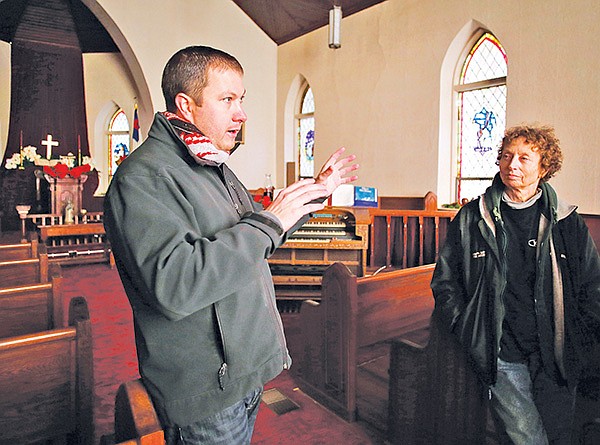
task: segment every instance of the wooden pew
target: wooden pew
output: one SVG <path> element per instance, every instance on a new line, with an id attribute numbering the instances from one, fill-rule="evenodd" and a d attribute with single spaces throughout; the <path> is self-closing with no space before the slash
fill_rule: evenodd
<path id="1" fill-rule="evenodd" d="M 92 404 L 93 377 L 91 326 L 86 301 L 83 297 L 75 297 L 70 302 L 68 327 L 43 331 L 33 334 L 0 339 L 0 444 L 25 444 L 42 442 L 48 440 L 67 441 L 83 445 L 93 443 L 93 427 Z"/>
<path id="2" fill-rule="evenodd" d="M 23 243 L 7 244 L 0 244 L 0 261 L 5 261 L 25 259 L 33 258 L 37 257 L 38 253 L 38 243 L 37 239 L 32 239 L 31 241 Z"/>
<path id="3" fill-rule="evenodd" d="M 140 379 L 127 382 L 121 384 L 117 392 L 115 402 L 115 441 L 120 445 L 164 445 L 164 433 L 150 397 Z"/>
<path id="4" fill-rule="evenodd" d="M 50 277 L 49 272 L 49 268 L 48 255 L 40 251 L 37 257 L 24 259 L 4 261 L 0 261 L 0 287 L 4 288 L 6 287 L 37 283 L 43 283 L 48 282 Z"/>
<path id="5" fill-rule="evenodd" d="M 294 364 L 291 369 L 297 376 L 300 387 L 313 398 L 348 420 L 363 419 L 384 433 L 387 428 L 387 416 L 389 341 L 407 332 L 427 327 L 433 306 L 433 299 L 429 285 L 435 265 L 429 265 L 358 278 L 342 265 L 337 263 L 326 269 L 323 279 L 321 304 L 317 305 L 305 302 L 298 315 L 301 332 L 301 338 L 292 354 Z"/>
<path id="6" fill-rule="evenodd" d="M 64 327 L 63 314 L 62 287 L 62 277 L 56 273 L 49 282 L 24 285 L 7 288 L 0 288 L 0 338 L 28 334 L 55 328 Z"/>
<path id="7" fill-rule="evenodd" d="M 111 268 L 115 266 L 113 253 L 106 238 L 105 230 L 102 222 L 86 222 L 75 224 L 58 224 L 39 226 L 40 239 L 48 248 L 49 255 L 53 261 L 61 263 L 75 263 L 108 262 Z"/>
<path id="8" fill-rule="evenodd" d="M 441 329 L 433 318 L 428 329 L 418 329 L 407 333 L 392 341 L 390 365 L 388 440 L 391 444 L 455 445 L 464 444 L 496 444 L 486 402 L 486 392 L 467 360 L 466 355 L 454 337 Z"/>

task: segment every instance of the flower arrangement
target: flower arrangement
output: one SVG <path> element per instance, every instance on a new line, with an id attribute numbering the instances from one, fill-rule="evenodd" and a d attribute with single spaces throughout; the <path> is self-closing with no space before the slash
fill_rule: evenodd
<path id="1" fill-rule="evenodd" d="M 52 177 L 63 179 L 67 176 L 74 178 L 78 178 L 96 168 L 91 157 L 87 156 L 83 156 L 78 163 L 75 156 L 70 153 L 65 156 L 60 156 L 60 160 L 54 159 L 46 159 L 37 153 L 37 148 L 33 146 L 22 147 L 21 151 L 14 154 L 6 160 L 5 169 L 11 169 L 24 168 L 24 166 L 33 165 L 42 166 L 44 173 Z"/>
<path id="2" fill-rule="evenodd" d="M 30 146 L 23 147 L 20 152 L 14 153 L 11 157 L 6 160 L 5 167 L 7 169 L 16 169 L 24 166 L 31 165 L 35 165 L 37 161 L 41 160 L 42 156 L 37 153 L 37 148 L 33 146 L 29 145 Z"/>
<path id="3" fill-rule="evenodd" d="M 83 174 L 87 173 L 92 170 L 90 164 L 85 164 L 71 168 L 67 165 L 59 162 L 53 166 L 47 165 L 43 165 L 43 172 L 51 177 L 55 177 L 61 179 L 65 178 L 66 176 L 70 176 L 75 179 L 79 178 Z"/>
<path id="4" fill-rule="evenodd" d="M 69 176 L 76 179 L 96 168 L 91 157 L 87 156 L 82 156 L 80 163 L 77 163 L 74 156 L 70 153 L 66 156 L 61 156 L 61 161 L 47 165 L 43 165 L 43 172 L 49 176 L 61 179 Z"/>

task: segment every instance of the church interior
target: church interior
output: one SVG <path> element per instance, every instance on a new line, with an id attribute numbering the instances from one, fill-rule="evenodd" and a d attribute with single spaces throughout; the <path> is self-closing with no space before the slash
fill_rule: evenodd
<path id="1" fill-rule="evenodd" d="M 577 206 L 595 242 L 600 247 L 600 124 L 595 114 L 600 98 L 600 37 L 595 31 L 600 20 L 600 3 L 593 0 L 445 0 L 172 0 L 0 0 L 0 443 L 163 444 L 164 434 L 138 373 L 132 316 L 103 224 L 103 200 L 118 165 L 146 139 L 155 113 L 166 110 L 161 88 L 162 71 L 171 54 L 190 45 L 209 45 L 234 55 L 244 68 L 244 109 L 248 117 L 228 164 L 259 202 L 300 178 L 312 176 L 338 146 L 356 155 L 360 166 L 358 183 L 331 197 L 325 211 L 315 215 L 269 259 L 277 302 L 294 365 L 265 387 L 252 444 L 459 444 L 497 444 L 485 396 L 462 351 L 430 322 L 434 303 L 429 283 L 450 222 L 461 206 L 483 192 L 495 174 L 498 143 L 505 128 L 524 123 L 554 126 L 565 156 L 561 172 L 550 181 L 562 199 Z M 600 443 L 600 349 L 595 349 L 578 387 L 574 444 Z"/>

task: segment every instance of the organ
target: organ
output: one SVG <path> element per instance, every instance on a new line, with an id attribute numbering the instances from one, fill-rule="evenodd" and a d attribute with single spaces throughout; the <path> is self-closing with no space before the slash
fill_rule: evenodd
<path id="1" fill-rule="evenodd" d="M 322 274 L 328 266 L 336 262 L 344 263 L 356 276 L 363 276 L 366 270 L 369 226 L 370 222 L 369 210 L 365 208 L 327 207 L 321 211 L 313 213 L 310 219 L 281 246 L 269 260 L 276 292 L 277 300 L 295 301 L 300 302 L 307 299 L 320 300 Z"/>

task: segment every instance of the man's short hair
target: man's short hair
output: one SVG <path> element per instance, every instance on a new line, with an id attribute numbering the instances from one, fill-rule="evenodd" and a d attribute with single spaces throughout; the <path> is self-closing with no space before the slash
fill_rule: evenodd
<path id="1" fill-rule="evenodd" d="M 214 48 L 203 46 L 191 46 L 180 50 L 169 59 L 163 71 L 161 84 L 167 110 L 174 113 L 177 111 L 175 97 L 180 93 L 186 94 L 200 105 L 202 98 L 202 93 L 208 82 L 208 73 L 210 69 L 234 70 L 243 75 L 243 68 L 236 58 L 225 52 Z"/>

